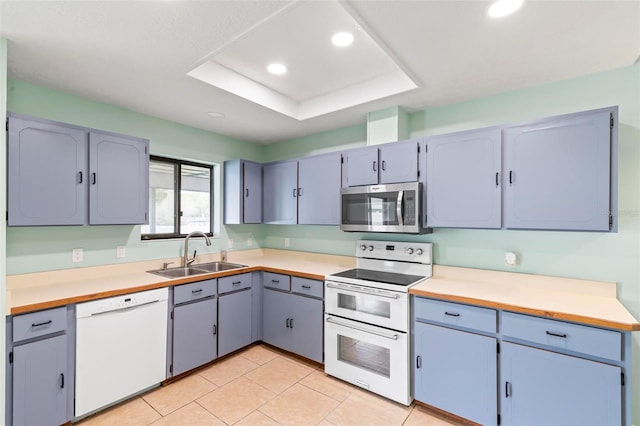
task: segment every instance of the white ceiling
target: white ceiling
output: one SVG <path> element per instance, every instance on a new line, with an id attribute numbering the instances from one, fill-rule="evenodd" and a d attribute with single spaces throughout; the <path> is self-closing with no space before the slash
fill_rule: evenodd
<path id="1" fill-rule="evenodd" d="M 297 6 L 288 1 L 18 1 L 0 0 L 0 35 L 9 40 L 9 77 L 26 81 L 244 140 L 268 143 L 364 122 L 367 112 L 399 105 L 411 111 L 470 100 L 502 92 L 631 65 L 640 57 L 640 0 L 571 1 L 529 0 L 518 13 L 497 21 L 486 17 L 487 1 L 422 1 L 392 0 L 344 1 L 339 4 L 392 62 L 372 62 L 371 76 L 384 74 L 386 65 L 396 64 L 419 88 L 369 101 L 376 87 L 351 89 L 352 102 L 365 102 L 301 121 L 186 75 L 191 69 L 216 59 L 271 88 L 298 102 L 344 88 L 346 75 L 354 72 L 364 59 L 345 66 L 340 60 L 326 60 L 322 67 L 306 67 L 303 75 L 297 75 L 292 90 L 253 73 L 266 57 L 260 52 L 273 51 L 276 32 L 263 32 Z M 324 17 L 312 15 L 307 21 L 286 28 L 293 40 L 283 54 L 293 51 L 312 59 L 316 53 L 294 43 L 308 40 L 308 35 L 322 28 Z M 226 118 L 214 120 L 207 112 L 222 112 Z"/>

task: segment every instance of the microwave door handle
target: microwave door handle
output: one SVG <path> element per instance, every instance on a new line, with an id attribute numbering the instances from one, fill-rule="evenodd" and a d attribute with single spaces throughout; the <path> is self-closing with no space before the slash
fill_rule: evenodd
<path id="1" fill-rule="evenodd" d="M 398 224 L 399 226 L 403 226 L 403 201 L 404 191 L 400 190 L 399 192 L 398 190 L 398 196 L 397 200 L 396 211 L 398 219 Z"/>

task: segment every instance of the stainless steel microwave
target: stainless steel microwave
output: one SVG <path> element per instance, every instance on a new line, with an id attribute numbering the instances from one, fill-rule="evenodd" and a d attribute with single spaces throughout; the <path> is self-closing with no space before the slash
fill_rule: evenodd
<path id="1" fill-rule="evenodd" d="M 378 232 L 401 233 L 426 233 L 430 231 L 422 226 L 422 184 L 417 182 L 376 185 L 341 188 L 341 230 L 351 232 Z"/>

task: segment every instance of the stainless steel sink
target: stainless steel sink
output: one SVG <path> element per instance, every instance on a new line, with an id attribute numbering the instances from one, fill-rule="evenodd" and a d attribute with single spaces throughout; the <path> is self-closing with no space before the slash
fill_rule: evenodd
<path id="1" fill-rule="evenodd" d="M 164 269 L 152 270 L 147 272 L 170 278 L 178 278 L 204 274 L 246 267 L 246 265 L 243 265 L 225 262 L 212 262 L 195 265 L 197 266 L 185 267 L 177 267 Z"/>
<path id="2" fill-rule="evenodd" d="M 209 263 L 198 264 L 193 267 L 199 269 L 204 270 L 208 272 L 217 272 L 246 267 L 246 265 L 243 265 L 225 262 L 211 262 Z"/>

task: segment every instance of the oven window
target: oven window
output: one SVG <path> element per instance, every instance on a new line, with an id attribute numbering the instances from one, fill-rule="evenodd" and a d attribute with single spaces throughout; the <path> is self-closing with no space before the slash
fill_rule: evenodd
<path id="1" fill-rule="evenodd" d="M 338 359 L 342 361 L 358 367 L 386 377 L 390 377 L 390 349 L 386 348 L 370 343 L 344 336 L 338 334 Z"/>
<path id="2" fill-rule="evenodd" d="M 390 318 L 390 312 L 391 306 L 389 302 L 378 300 L 370 296 L 364 295 L 353 295 L 338 293 L 338 307 L 344 309 L 370 314 L 379 317 Z"/>

